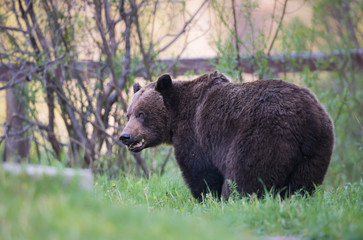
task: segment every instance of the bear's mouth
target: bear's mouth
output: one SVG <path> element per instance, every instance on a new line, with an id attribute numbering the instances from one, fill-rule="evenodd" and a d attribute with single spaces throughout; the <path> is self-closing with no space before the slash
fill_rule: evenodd
<path id="1" fill-rule="evenodd" d="M 142 150 L 144 145 L 145 140 L 143 138 L 142 140 L 138 142 L 132 143 L 129 145 L 128 144 L 128 149 L 133 152 L 138 152 Z"/>

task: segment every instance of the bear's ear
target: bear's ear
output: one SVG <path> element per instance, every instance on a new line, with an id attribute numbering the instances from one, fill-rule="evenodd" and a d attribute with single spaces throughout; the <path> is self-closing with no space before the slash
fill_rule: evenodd
<path id="1" fill-rule="evenodd" d="M 134 83 L 133 86 L 134 94 L 140 90 L 141 88 L 140 84 L 138 83 Z"/>
<path id="2" fill-rule="evenodd" d="M 162 74 L 158 79 L 155 88 L 156 91 L 161 92 L 159 93 L 165 92 L 171 88 L 172 86 L 172 80 L 169 74 Z"/>

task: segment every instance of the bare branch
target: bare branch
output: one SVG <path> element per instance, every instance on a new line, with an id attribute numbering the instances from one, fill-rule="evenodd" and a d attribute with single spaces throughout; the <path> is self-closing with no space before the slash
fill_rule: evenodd
<path id="1" fill-rule="evenodd" d="M 237 23 L 237 19 L 235 7 L 235 2 L 236 1 L 232 0 L 233 23 L 234 29 L 235 45 L 237 53 L 237 65 L 240 65 L 241 60 L 240 57 L 239 41 L 238 32 Z M 238 73 L 239 71 L 238 78 L 239 76 L 239 81 L 242 81 L 242 72 L 241 68 L 238 68 Z"/>
<path id="2" fill-rule="evenodd" d="M 172 45 L 186 30 L 188 26 L 192 23 L 194 19 L 198 14 L 204 6 L 208 1 L 209 0 L 205 0 L 196 11 L 189 20 L 185 23 L 183 27 L 175 36 L 172 40 L 163 47 L 157 51 L 157 55 L 164 51 Z"/>
<path id="3" fill-rule="evenodd" d="M 146 52 L 144 47 L 142 34 L 139 22 L 138 8 L 135 1 L 133 0 L 129 0 L 132 10 L 132 15 L 133 15 L 136 27 L 137 35 L 138 35 L 139 43 L 140 50 L 142 54 L 142 57 L 144 65 L 144 69 L 146 73 L 146 76 L 144 76 L 147 80 L 151 80 L 151 74 L 150 69 L 151 61 L 149 52 Z"/>
<path id="4" fill-rule="evenodd" d="M 274 0 L 273 12 L 272 15 L 269 29 L 267 37 L 267 39 L 271 39 L 270 38 L 272 32 L 273 24 L 275 20 L 275 15 L 277 3 L 277 0 Z"/>
<path id="5" fill-rule="evenodd" d="M 172 154 L 173 148 L 169 148 L 169 149 L 168 153 L 161 167 L 160 174 L 161 175 L 163 175 L 165 170 L 165 167 L 170 158 L 171 154 Z"/>
<path id="6" fill-rule="evenodd" d="M 141 157 L 140 153 L 132 153 L 132 155 L 133 155 L 135 159 L 138 164 L 139 165 L 140 165 L 147 179 L 148 177 L 149 179 L 149 171 L 144 160 Z"/>
<path id="7" fill-rule="evenodd" d="M 271 43 L 268 49 L 267 56 L 270 56 L 271 51 L 277 37 L 280 30 L 281 30 L 282 22 L 286 12 L 286 8 L 288 0 L 285 0 L 283 7 L 283 10 L 280 18 L 279 23 L 273 38 Z"/>
<path id="8" fill-rule="evenodd" d="M 4 30 L 15 31 L 25 33 L 26 33 L 28 32 L 21 29 L 13 27 L 11 27 L 0 25 L 0 30 Z"/>

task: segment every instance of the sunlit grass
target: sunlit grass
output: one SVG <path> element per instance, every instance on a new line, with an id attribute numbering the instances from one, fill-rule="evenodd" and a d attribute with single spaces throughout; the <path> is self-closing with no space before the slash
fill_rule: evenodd
<path id="1" fill-rule="evenodd" d="M 96 183 L 107 195 L 111 202 L 126 206 L 146 207 L 151 212 L 177 213 L 183 216 L 194 216 L 226 224 L 231 228 L 246 228 L 255 233 L 265 235 L 283 235 L 290 234 L 302 237 L 315 238 L 361 239 L 363 235 L 363 192 L 363 185 L 362 181 L 332 190 L 326 191 L 320 188 L 310 197 L 295 195 L 289 199 L 285 200 L 268 196 L 263 199 L 258 199 L 253 196 L 248 198 L 233 198 L 226 202 L 221 202 L 207 195 L 203 203 L 198 203 L 195 199 L 191 198 L 189 193 L 180 177 L 161 177 L 155 176 L 149 180 L 124 178 L 119 181 L 113 181 L 101 180 Z"/>
<path id="2" fill-rule="evenodd" d="M 190 194 L 179 174 L 160 176 L 155 175 L 148 180 L 131 176 L 113 180 L 102 177 L 97 177 L 92 191 L 81 190 L 76 183 L 65 185 L 61 179 L 46 179 L 32 180 L 25 176 L 13 176 L 5 174 L 0 169 L 0 239 L 250 239 L 254 236 L 289 235 L 311 239 L 361 239 L 363 235 L 363 185 L 362 181 L 329 191 L 319 189 L 313 197 L 304 197 L 297 195 L 287 200 L 283 200 L 269 196 L 263 199 L 251 198 L 232 198 L 227 202 L 222 202 L 207 195 L 202 203 L 197 202 Z"/>

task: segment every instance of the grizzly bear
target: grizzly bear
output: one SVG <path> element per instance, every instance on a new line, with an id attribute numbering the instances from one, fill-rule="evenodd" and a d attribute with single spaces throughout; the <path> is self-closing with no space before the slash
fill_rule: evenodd
<path id="1" fill-rule="evenodd" d="M 328 113 L 310 90 L 281 80 L 261 80 L 236 84 L 231 82 L 222 74 L 215 72 L 203 75 L 194 80 L 188 81 L 172 80 L 168 74 L 160 76 L 157 81 L 142 87 L 137 83 L 133 86 L 135 94 L 127 111 L 128 122 L 120 136 L 122 143 L 128 146 L 129 150 L 135 152 L 164 143 L 173 145 L 176 159 L 185 180 L 195 198 L 201 199 L 202 195 L 209 192 L 228 199 L 231 193 L 231 181 L 235 190 L 243 194 L 256 193 L 260 197 L 268 190 L 273 189 L 286 196 L 300 189 L 307 193 L 313 193 L 314 186 L 322 183 L 331 158 L 334 141 L 333 123 Z"/>

